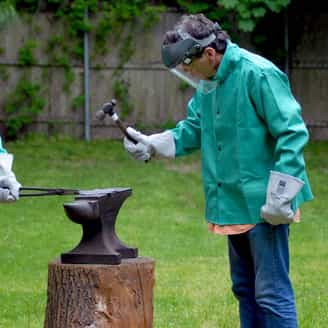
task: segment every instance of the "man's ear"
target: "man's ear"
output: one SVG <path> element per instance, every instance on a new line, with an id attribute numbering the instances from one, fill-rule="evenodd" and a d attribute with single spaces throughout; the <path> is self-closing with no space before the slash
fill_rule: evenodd
<path id="1" fill-rule="evenodd" d="M 204 50 L 204 54 L 208 57 L 211 58 L 215 58 L 216 54 L 216 50 L 214 48 L 210 47 L 206 47 Z"/>
<path id="2" fill-rule="evenodd" d="M 213 67 L 215 68 L 219 65 L 221 56 L 218 57 L 219 54 L 218 54 L 214 48 L 210 47 L 206 47 L 204 50 L 204 52 L 205 56 L 206 56 Z"/>

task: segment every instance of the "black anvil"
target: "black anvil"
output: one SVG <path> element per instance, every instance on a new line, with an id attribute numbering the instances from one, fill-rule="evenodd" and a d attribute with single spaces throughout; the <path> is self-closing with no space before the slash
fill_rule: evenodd
<path id="1" fill-rule="evenodd" d="M 81 191 L 75 198 L 74 202 L 64 204 L 65 211 L 68 217 L 74 222 L 82 225 L 83 235 L 79 244 L 69 252 L 61 254 L 61 262 L 75 264 L 120 264 L 122 259 L 129 258 L 137 258 L 139 249 L 126 246 L 118 237 L 115 232 L 116 217 L 125 199 L 130 196 L 132 192 L 130 188 L 113 188 L 111 189 L 98 189 L 87 191 Z"/>

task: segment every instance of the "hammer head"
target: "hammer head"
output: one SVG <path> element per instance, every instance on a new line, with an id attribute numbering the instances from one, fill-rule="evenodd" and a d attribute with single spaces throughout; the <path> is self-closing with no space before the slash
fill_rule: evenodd
<path id="1" fill-rule="evenodd" d="M 116 104 L 117 103 L 115 99 L 112 99 L 110 102 L 106 103 L 103 105 L 101 110 L 99 110 L 96 114 L 97 119 L 102 120 L 106 117 L 106 114 L 110 115 L 111 117 L 114 113 L 114 108 Z"/>

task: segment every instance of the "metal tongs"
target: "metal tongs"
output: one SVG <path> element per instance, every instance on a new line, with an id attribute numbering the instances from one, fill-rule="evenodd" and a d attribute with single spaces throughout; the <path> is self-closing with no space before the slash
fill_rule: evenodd
<path id="1" fill-rule="evenodd" d="M 39 196 L 64 195 L 79 195 L 80 191 L 75 189 L 55 188 L 51 188 L 31 187 L 21 187 L 19 197 L 28 197 Z"/>

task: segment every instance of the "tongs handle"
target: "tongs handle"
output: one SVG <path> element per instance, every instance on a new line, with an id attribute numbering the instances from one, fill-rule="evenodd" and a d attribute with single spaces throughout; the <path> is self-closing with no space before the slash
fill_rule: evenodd
<path id="1" fill-rule="evenodd" d="M 30 187 L 21 187 L 20 189 L 20 193 L 19 197 L 25 197 L 42 196 L 61 195 L 77 195 L 80 193 L 79 190 L 74 189 L 56 188 L 50 188 Z M 24 191 L 33 191 L 29 193 L 24 193 Z"/>

